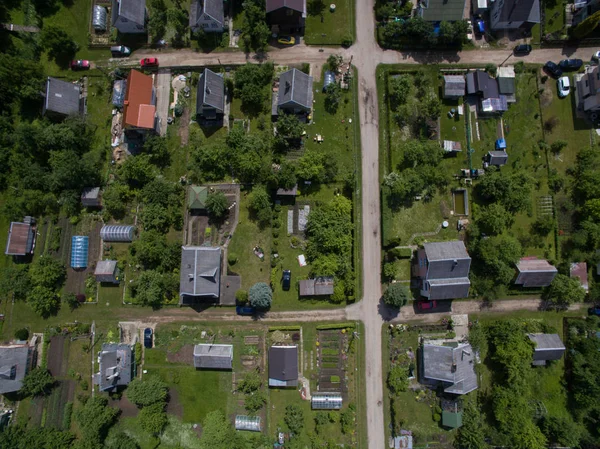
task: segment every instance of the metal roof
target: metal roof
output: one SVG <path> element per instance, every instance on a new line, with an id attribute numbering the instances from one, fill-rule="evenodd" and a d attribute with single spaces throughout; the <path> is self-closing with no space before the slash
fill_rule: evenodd
<path id="1" fill-rule="evenodd" d="M 209 69 L 205 69 L 200 77 L 197 88 L 197 114 L 202 115 L 203 108 L 214 108 L 216 112 L 222 114 L 224 111 L 225 96 L 224 87 L 224 78 Z"/>
<path id="2" fill-rule="evenodd" d="M 208 197 L 208 187 L 204 186 L 191 185 L 189 189 L 188 198 L 188 209 L 206 209 L 206 201 Z"/>
<path id="3" fill-rule="evenodd" d="M 454 394 L 464 394 L 477 389 L 477 377 L 475 371 L 475 354 L 472 348 L 469 344 L 461 344 L 455 347 L 424 344 L 422 350 L 424 373 L 424 377 L 427 379 L 440 381 L 444 383 L 444 392 Z"/>
<path id="4" fill-rule="evenodd" d="M 470 281 L 468 277 L 462 277 L 460 278 L 430 279 L 425 281 L 428 287 L 428 298 L 431 300 L 442 300 L 447 299 L 468 298 L 470 286 Z"/>
<path id="5" fill-rule="evenodd" d="M 221 247 L 207 247 L 183 246 L 182 250 L 180 276 L 180 304 L 184 303 L 185 296 L 201 298 L 209 298 L 218 299 L 220 294 L 221 260 Z"/>
<path id="6" fill-rule="evenodd" d="M 44 111 L 49 111 L 61 114 L 66 116 L 83 113 L 81 98 L 81 90 L 79 84 L 63 81 L 48 76 L 46 83 L 46 92 L 44 106 Z"/>
<path id="7" fill-rule="evenodd" d="M 219 369 L 232 370 L 233 347 L 232 345 L 212 344 L 198 344 L 194 346 L 193 360 L 195 368 L 206 369 Z"/>
<path id="8" fill-rule="evenodd" d="M 71 247 L 71 268 L 86 268 L 88 265 L 89 236 L 72 236 Z"/>
<path id="9" fill-rule="evenodd" d="M 465 77 L 462 75 L 445 75 L 444 78 L 444 97 L 456 97 L 465 95 L 466 83 Z"/>
<path id="10" fill-rule="evenodd" d="M 99 371 L 95 376 L 95 383 L 99 385 L 101 391 L 108 391 L 119 386 L 128 385 L 132 379 L 132 350 L 129 345 L 122 343 L 118 344 L 114 343 L 104 343 L 98 357 Z"/>
<path id="11" fill-rule="evenodd" d="M 281 74 L 279 81 L 278 100 L 278 107 L 283 108 L 292 108 L 296 106 L 309 110 L 312 108 L 313 94 L 312 90 L 313 82 L 313 78 L 301 71 L 295 68 Z"/>
<path id="12" fill-rule="evenodd" d="M 467 89 L 467 94 L 479 94 L 483 96 L 483 98 L 498 98 L 499 96 L 498 84 L 495 78 L 490 77 L 488 73 L 477 69 L 476 71 L 468 73 L 466 77 Z"/>
<path id="13" fill-rule="evenodd" d="M 131 242 L 133 239 L 135 231 L 135 227 L 130 225 L 106 225 L 101 228 L 100 235 L 101 239 L 106 242 Z"/>
<path id="14" fill-rule="evenodd" d="M 283 8 L 288 8 L 300 12 L 304 15 L 306 14 L 306 0 L 266 0 L 266 12 L 269 13 L 278 9 Z"/>
<path id="15" fill-rule="evenodd" d="M 146 7 L 145 0 L 119 0 L 119 4 L 118 15 L 136 24 L 141 25 L 145 25 L 145 13 Z"/>
<path id="16" fill-rule="evenodd" d="M 235 420 L 235 429 L 238 430 L 256 431 L 259 432 L 261 431 L 261 418 L 258 416 L 236 415 Z"/>
<path id="17" fill-rule="evenodd" d="M 312 279 L 299 281 L 299 291 L 300 296 L 315 296 L 332 295 L 334 291 L 334 277 L 319 277 Z"/>
<path id="18" fill-rule="evenodd" d="M 495 2 L 498 3 L 497 7 L 492 6 L 492 14 L 494 15 L 494 19 L 493 23 L 498 22 L 519 22 L 540 23 L 540 5 L 539 0 L 505 0 L 502 2 Z M 497 9 L 501 9 L 498 14 Z"/>
<path id="19" fill-rule="evenodd" d="M 17 391 L 21 388 L 23 379 L 28 371 L 30 362 L 29 357 L 30 353 L 30 349 L 28 345 L 13 345 L 9 346 L 4 346 L 0 347 L 0 394 L 10 393 Z"/>
<path id="20" fill-rule="evenodd" d="M 506 164 L 508 159 L 508 154 L 504 151 L 489 151 L 488 154 L 489 159 L 489 163 L 490 165 L 501 166 Z"/>
<path id="21" fill-rule="evenodd" d="M 123 120 L 124 126 L 128 126 L 140 128 L 154 128 L 155 110 L 155 102 L 152 77 L 144 74 L 132 68 L 129 74 L 127 81 L 123 113 Z"/>
<path id="22" fill-rule="evenodd" d="M 117 267 L 117 261 L 115 260 L 106 260 L 102 261 L 99 261 L 96 266 L 96 268 L 94 274 L 97 275 L 113 275 Z"/>
<path id="23" fill-rule="evenodd" d="M 462 426 L 462 412 L 458 412 L 442 411 L 442 426 L 454 429 Z"/>
<path id="24" fill-rule="evenodd" d="M 539 259 L 536 257 L 526 257 L 519 260 L 517 264 L 518 275 L 515 284 L 525 287 L 545 287 L 550 285 L 555 276 L 558 272 L 557 268 L 552 265 L 545 259 Z"/>
<path id="25" fill-rule="evenodd" d="M 284 382 L 287 385 L 296 385 L 298 377 L 298 348 L 295 346 L 271 346 L 269 350 L 268 370 L 269 376 L 269 384 L 272 385 L 271 379 Z"/>
<path id="26" fill-rule="evenodd" d="M 35 239 L 35 235 L 32 227 L 29 223 L 11 222 L 5 253 L 7 255 L 24 256 L 33 252 L 33 247 Z"/>
<path id="27" fill-rule="evenodd" d="M 223 0 L 204 0 L 204 14 L 207 14 L 216 21 L 223 25 L 224 22 L 224 4 Z"/>

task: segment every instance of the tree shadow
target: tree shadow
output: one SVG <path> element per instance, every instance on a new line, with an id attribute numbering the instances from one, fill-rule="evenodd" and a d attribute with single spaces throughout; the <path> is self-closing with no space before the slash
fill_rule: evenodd
<path id="1" fill-rule="evenodd" d="M 322 0 L 308 0 L 307 7 L 307 14 L 311 16 L 315 16 L 322 15 L 322 14 L 326 8 L 325 2 Z"/>

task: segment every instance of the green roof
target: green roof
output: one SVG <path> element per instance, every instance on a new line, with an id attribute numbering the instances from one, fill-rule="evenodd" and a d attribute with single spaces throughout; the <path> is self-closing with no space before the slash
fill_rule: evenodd
<path id="1" fill-rule="evenodd" d="M 454 429 L 462 426 L 462 412 L 456 412 L 442 411 L 442 426 Z"/>
<path id="2" fill-rule="evenodd" d="M 466 1 L 464 0 L 428 0 L 425 7 L 421 10 L 423 19 L 429 22 L 439 22 L 443 21 L 452 22 L 463 20 Z"/>
<path id="3" fill-rule="evenodd" d="M 188 207 L 190 209 L 206 209 L 206 202 L 208 195 L 208 188 L 203 186 L 198 186 L 192 185 L 189 190 Z"/>

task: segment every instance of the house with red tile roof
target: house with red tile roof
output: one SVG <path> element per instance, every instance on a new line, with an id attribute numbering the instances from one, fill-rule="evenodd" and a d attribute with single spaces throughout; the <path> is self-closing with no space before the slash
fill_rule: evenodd
<path id="1" fill-rule="evenodd" d="M 127 85 L 123 107 L 123 127 L 126 132 L 132 130 L 143 133 L 150 131 L 157 131 L 159 123 L 156 111 L 156 91 L 155 93 L 153 78 L 136 70 L 131 70 L 128 77 Z"/>

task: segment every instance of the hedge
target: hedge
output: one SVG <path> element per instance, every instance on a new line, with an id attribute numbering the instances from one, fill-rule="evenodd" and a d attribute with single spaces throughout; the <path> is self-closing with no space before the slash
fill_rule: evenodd
<path id="1" fill-rule="evenodd" d="M 272 326 L 274 327 L 269 327 L 269 330 L 270 332 L 275 331 L 297 331 L 301 330 L 301 326 Z"/>
<path id="2" fill-rule="evenodd" d="M 354 329 L 355 327 L 355 323 L 351 322 L 346 322 L 344 323 L 338 323 L 321 325 L 317 326 L 317 330 L 328 330 L 347 329 Z"/>

